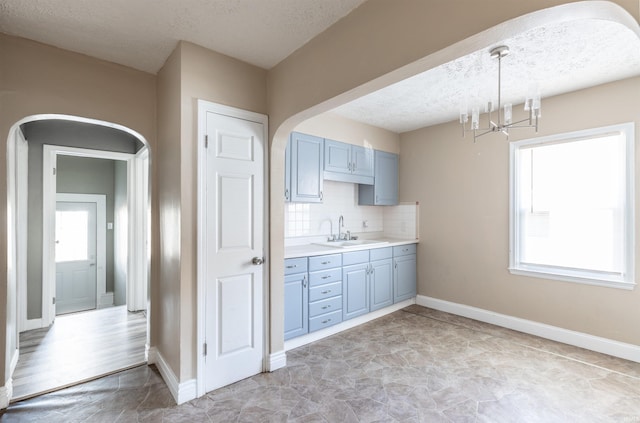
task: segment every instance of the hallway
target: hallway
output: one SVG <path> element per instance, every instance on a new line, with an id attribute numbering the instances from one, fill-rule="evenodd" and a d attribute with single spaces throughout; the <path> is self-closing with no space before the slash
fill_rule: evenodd
<path id="1" fill-rule="evenodd" d="M 91 311 L 58 316 L 51 327 L 24 332 L 20 334 L 20 355 L 13 378 L 13 393 L 12 402 L 88 380 L 145 363 L 145 350 L 147 323 L 143 313 L 129 313 L 125 306 L 117 306 Z"/>

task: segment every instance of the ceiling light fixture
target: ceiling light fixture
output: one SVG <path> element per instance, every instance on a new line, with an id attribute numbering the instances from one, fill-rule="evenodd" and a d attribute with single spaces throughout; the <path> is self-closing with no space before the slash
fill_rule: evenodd
<path id="1" fill-rule="evenodd" d="M 501 105 L 501 59 L 509 54 L 509 46 L 499 46 L 490 50 L 491 58 L 498 58 L 498 84 L 497 123 L 492 120 L 492 113 L 494 110 L 492 101 L 488 101 L 485 108 L 484 113 L 488 113 L 488 126 L 480 129 L 480 108 L 477 104 L 471 107 L 471 122 L 468 129 L 465 126 L 469 119 L 469 112 L 466 104 L 461 105 L 460 112 L 460 123 L 462 127 L 463 138 L 465 133 L 473 131 L 474 142 L 480 137 L 487 134 L 495 132 L 503 132 L 509 140 L 509 130 L 512 128 L 535 128 L 536 133 L 538 130 L 538 121 L 541 116 L 541 101 L 540 92 L 536 84 L 532 84 L 524 103 L 524 110 L 528 112 L 528 117 L 519 121 L 513 122 L 512 115 L 512 103 Z"/>

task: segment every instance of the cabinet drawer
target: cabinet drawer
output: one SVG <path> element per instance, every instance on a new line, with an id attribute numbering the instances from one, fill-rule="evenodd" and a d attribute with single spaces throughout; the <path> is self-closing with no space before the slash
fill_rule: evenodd
<path id="1" fill-rule="evenodd" d="M 342 306 L 342 296 L 335 296 L 337 297 L 330 298 L 323 300 L 313 302 L 309 304 L 309 318 L 315 317 L 319 315 L 331 312 L 341 310 Z"/>
<path id="2" fill-rule="evenodd" d="M 308 258 L 309 264 L 309 271 L 314 271 L 328 269 L 342 266 L 342 254 L 332 254 L 330 255 L 316 256 Z"/>
<path id="3" fill-rule="evenodd" d="M 416 244 L 407 244 L 409 245 L 405 245 L 397 246 L 393 247 L 393 256 L 395 257 L 413 254 L 416 254 Z"/>
<path id="4" fill-rule="evenodd" d="M 356 264 L 365 263 L 369 261 L 369 250 L 361 250 L 363 251 L 358 251 L 343 253 L 342 262 L 343 266 L 346 266 Z"/>
<path id="5" fill-rule="evenodd" d="M 336 282 L 309 288 L 309 301 L 311 302 L 332 297 L 342 294 L 342 282 Z"/>
<path id="6" fill-rule="evenodd" d="M 342 273 L 340 268 L 334 268 L 336 269 L 322 270 L 324 271 L 311 272 L 309 275 L 310 286 L 312 287 L 333 282 L 337 282 L 341 280 Z"/>
<path id="7" fill-rule="evenodd" d="M 338 310 L 333 312 L 325 314 L 309 319 L 309 328 L 310 332 L 328 327 L 336 324 L 342 321 L 342 310 Z"/>
<path id="8" fill-rule="evenodd" d="M 284 274 L 286 275 L 299 273 L 303 273 L 307 272 L 307 257 L 300 257 L 302 258 L 297 258 L 285 259 L 285 265 Z"/>
<path id="9" fill-rule="evenodd" d="M 393 247 L 386 247 L 382 248 L 370 249 L 370 261 L 375 261 L 385 259 L 392 258 L 393 254 Z"/>

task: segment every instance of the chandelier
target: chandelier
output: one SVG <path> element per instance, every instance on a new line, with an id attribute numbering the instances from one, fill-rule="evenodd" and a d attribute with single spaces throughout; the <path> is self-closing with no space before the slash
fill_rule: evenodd
<path id="1" fill-rule="evenodd" d="M 465 126 L 469 119 L 469 112 L 466 105 L 461 106 L 460 111 L 460 122 L 461 123 L 463 138 L 466 132 L 473 132 L 474 142 L 480 137 L 489 133 L 500 132 L 506 135 L 509 140 L 509 130 L 512 128 L 535 128 L 536 133 L 538 130 L 538 121 L 541 116 L 541 101 L 539 89 L 535 85 L 531 87 L 524 103 L 524 110 L 529 113 L 527 118 L 514 122 L 512 118 L 512 103 L 501 105 L 501 59 L 509 54 L 509 46 L 499 46 L 490 50 L 490 57 L 498 59 L 498 87 L 497 110 L 497 122 L 494 122 L 492 115 L 494 105 L 492 101 L 487 102 L 484 112 L 488 114 L 488 126 L 480 128 L 480 108 L 477 104 L 471 107 L 471 121 L 468 129 Z"/>

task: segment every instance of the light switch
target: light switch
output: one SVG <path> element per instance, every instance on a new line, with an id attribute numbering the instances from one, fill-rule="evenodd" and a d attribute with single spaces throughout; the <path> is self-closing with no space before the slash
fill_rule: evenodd
<path id="1" fill-rule="evenodd" d="M 107 229 L 109 230 L 113 230 L 113 222 L 108 222 L 107 225 Z"/>

